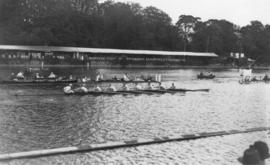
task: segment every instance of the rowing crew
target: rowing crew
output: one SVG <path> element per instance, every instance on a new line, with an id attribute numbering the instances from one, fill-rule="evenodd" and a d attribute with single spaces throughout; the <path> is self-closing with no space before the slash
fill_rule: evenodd
<path id="1" fill-rule="evenodd" d="M 241 77 L 243 78 L 239 81 L 241 82 L 253 82 L 262 81 L 269 82 L 270 80 L 269 76 L 268 76 L 266 73 L 264 77 L 260 76 L 260 77 L 255 76 L 253 77 L 249 76 Z"/>
<path id="2" fill-rule="evenodd" d="M 73 85 L 71 84 L 67 85 L 69 86 L 64 87 L 63 91 L 64 91 L 65 94 L 80 93 L 86 93 L 90 91 L 100 92 L 104 91 L 97 85 L 95 86 L 91 89 L 87 89 L 85 84 L 81 84 L 81 86 L 77 88 L 73 89 L 72 90 Z M 116 91 L 116 88 L 110 84 L 109 83 L 109 87 L 107 87 L 105 91 Z"/>
<path id="3" fill-rule="evenodd" d="M 132 81 L 153 81 L 154 79 L 153 77 L 149 76 L 146 77 L 142 75 L 138 77 L 138 76 L 132 78 L 131 76 L 126 73 L 122 76 L 124 77 L 120 77 L 120 78 L 115 75 L 112 78 L 113 81 L 123 81 L 127 82 Z M 102 81 L 104 80 L 103 75 L 103 74 L 98 73 L 95 80 L 98 81 Z M 161 75 L 155 75 L 156 77 L 155 76 L 155 81 L 157 81 L 161 82 Z"/>
<path id="4" fill-rule="evenodd" d="M 15 75 L 14 73 L 11 73 L 10 79 L 13 80 L 17 79 L 18 80 L 24 80 L 27 76 L 24 75 L 24 72 L 21 71 L 19 72 Z M 52 72 L 51 72 L 48 77 L 48 79 L 56 79 L 56 75 Z M 36 79 L 43 79 L 44 77 L 39 75 L 39 73 L 36 73 L 34 77 Z"/>
<path id="5" fill-rule="evenodd" d="M 96 84 L 94 87 L 87 89 L 85 84 L 81 84 L 81 86 L 77 88 L 73 89 L 72 90 L 73 85 L 71 84 L 67 85 L 69 86 L 64 87 L 63 91 L 64 91 L 65 94 L 80 93 L 87 93 L 92 91 L 97 92 L 116 92 L 118 91 L 115 86 L 114 86 L 110 84 L 104 90 Z M 144 89 L 138 82 L 135 87 L 132 88 L 128 86 L 125 84 L 123 84 L 123 86 L 120 91 L 133 91 L 150 90 L 167 90 L 164 87 L 159 84 L 158 86 L 154 87 L 151 86 L 150 81 L 147 86 Z M 171 86 L 169 89 L 175 89 L 175 86 L 173 82 Z"/>

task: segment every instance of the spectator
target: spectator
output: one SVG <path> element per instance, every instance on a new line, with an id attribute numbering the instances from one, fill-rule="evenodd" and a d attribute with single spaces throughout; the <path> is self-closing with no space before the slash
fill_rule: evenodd
<path id="1" fill-rule="evenodd" d="M 264 160 L 270 157 L 268 145 L 264 142 L 262 141 L 256 141 L 253 145 L 254 147 L 258 152 L 260 156 L 261 160 Z"/>
<path id="2" fill-rule="evenodd" d="M 261 159 L 259 153 L 255 148 L 254 146 L 250 146 L 249 148 L 244 151 L 244 153 L 243 157 L 238 158 L 238 160 L 241 164 L 242 162 L 242 165 L 265 165 L 265 164 L 264 160 Z"/>

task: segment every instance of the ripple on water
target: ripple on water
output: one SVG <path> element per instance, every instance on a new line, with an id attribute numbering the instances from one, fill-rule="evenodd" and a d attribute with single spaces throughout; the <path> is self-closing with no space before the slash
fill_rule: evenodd
<path id="1" fill-rule="evenodd" d="M 0 86 L 0 153 L 22 151 L 45 148 L 50 148 L 110 141 L 127 140 L 139 138 L 152 138 L 158 136 L 175 136 L 185 134 L 226 130 L 251 128 L 263 126 L 269 126 L 270 106 L 270 84 L 262 84 L 240 85 L 235 77 L 236 73 L 225 71 L 218 72 L 226 78 L 219 78 L 215 81 L 209 80 L 200 81 L 193 79 L 198 71 L 194 70 L 169 70 L 161 72 L 167 75 L 163 77 L 165 85 L 169 86 L 174 80 L 177 87 L 194 89 L 201 88 L 211 88 L 210 92 L 188 92 L 184 94 L 177 94 L 125 96 L 120 95 L 112 96 L 49 96 L 27 97 L 16 97 L 12 94 L 19 90 L 24 94 L 46 94 L 62 92 L 60 88 L 29 88 Z M 134 149 L 92 153 L 81 156 L 77 155 L 56 157 L 56 162 L 71 162 L 81 164 L 93 164 L 122 162 L 124 164 L 141 164 L 145 161 L 154 164 L 162 164 L 168 162 L 181 162 L 178 164 L 204 164 L 208 161 L 213 164 L 236 164 L 234 157 L 240 152 L 236 147 L 241 145 L 241 153 L 245 142 L 237 144 L 233 138 L 222 137 L 207 141 L 202 140 L 179 143 L 178 146 L 174 143 L 154 146 L 140 147 Z M 52 163 L 50 158 L 43 158 L 47 162 Z M 235 136 L 239 140 L 247 137 Z M 134 74 L 140 72 L 135 70 Z M 112 73 L 119 73 L 119 70 Z M 127 156 L 117 156 L 122 154 Z M 155 73 L 160 71 L 151 71 Z"/>

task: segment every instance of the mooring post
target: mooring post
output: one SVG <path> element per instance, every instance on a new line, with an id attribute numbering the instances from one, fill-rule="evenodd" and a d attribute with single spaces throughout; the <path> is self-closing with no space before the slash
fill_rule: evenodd
<path id="1" fill-rule="evenodd" d="M 44 67 L 44 63 L 45 62 L 41 61 L 41 66 L 42 70 Z"/>
<path id="2" fill-rule="evenodd" d="M 87 64 L 87 69 L 89 69 L 90 65 L 88 61 Z"/>

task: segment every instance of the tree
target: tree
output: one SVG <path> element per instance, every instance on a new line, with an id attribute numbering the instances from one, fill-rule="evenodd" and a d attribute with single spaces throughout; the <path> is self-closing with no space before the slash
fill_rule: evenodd
<path id="1" fill-rule="evenodd" d="M 143 40 L 148 49 L 161 50 L 173 50 L 177 49 L 177 42 L 180 40 L 177 34 L 176 28 L 172 25 L 171 20 L 171 18 L 164 12 L 154 7 L 150 6 L 151 7 L 147 7 L 141 12 L 143 13 L 144 29 L 144 38 Z"/>
<path id="2" fill-rule="evenodd" d="M 265 57 L 267 53 L 267 49 L 269 48 L 269 40 L 267 37 L 267 33 L 265 27 L 261 22 L 257 21 L 251 21 L 251 24 L 241 28 L 241 32 L 243 37 L 243 46 L 245 54 L 249 57 L 255 59 L 263 58 L 264 55 Z"/>
<path id="3" fill-rule="evenodd" d="M 192 39 L 191 38 L 191 34 L 194 33 L 194 29 L 197 24 L 200 20 L 202 18 L 196 17 L 194 17 L 190 15 L 180 15 L 178 21 L 177 20 L 176 27 L 178 28 L 178 32 L 180 36 L 184 39 L 184 51 L 186 51 L 187 46 Z"/>
<path id="4" fill-rule="evenodd" d="M 195 26 L 194 31 L 192 43 L 191 43 L 193 48 L 197 51 L 207 51 L 214 52 L 221 55 L 229 55 L 229 53 L 235 51 L 237 48 L 237 37 L 235 33 L 237 29 L 235 25 L 225 20 L 208 20 L 208 21 L 201 23 L 199 23 Z"/>

